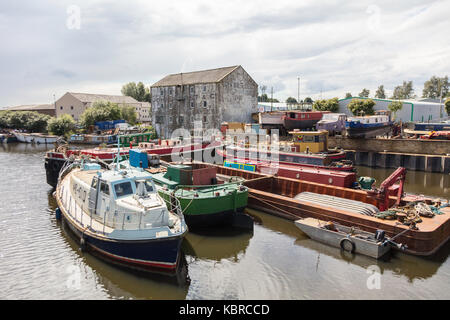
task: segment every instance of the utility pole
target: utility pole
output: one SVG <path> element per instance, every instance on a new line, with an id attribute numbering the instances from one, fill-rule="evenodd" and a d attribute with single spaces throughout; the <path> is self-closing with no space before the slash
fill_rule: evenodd
<path id="1" fill-rule="evenodd" d="M 271 113 L 273 110 L 273 87 L 271 87 Z"/>
<path id="2" fill-rule="evenodd" d="M 443 117 L 442 102 L 442 93 L 443 87 L 444 86 L 440 85 L 440 121 Z M 439 78 L 439 83 L 441 82 Z"/>

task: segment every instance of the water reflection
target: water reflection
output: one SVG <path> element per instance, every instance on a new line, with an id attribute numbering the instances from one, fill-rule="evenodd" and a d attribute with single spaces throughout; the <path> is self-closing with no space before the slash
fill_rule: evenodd
<path id="1" fill-rule="evenodd" d="M 450 242 L 448 242 L 439 250 L 434 255 L 427 257 L 414 256 L 393 250 L 384 257 L 378 260 L 362 255 L 343 252 L 339 249 L 313 240 L 296 227 L 292 221 L 282 219 L 251 209 L 246 209 L 246 212 L 257 220 L 265 227 L 276 232 L 291 236 L 294 240 L 294 245 L 312 250 L 316 253 L 317 267 L 319 269 L 320 259 L 320 255 L 325 255 L 349 264 L 353 264 L 365 269 L 373 265 L 377 265 L 380 269 L 382 273 L 386 270 L 392 271 L 394 274 L 404 276 L 411 282 L 415 279 L 426 279 L 431 277 L 436 274 L 439 268 L 445 263 L 449 256 L 450 252 Z"/>
<path id="2" fill-rule="evenodd" d="M 219 261 L 223 259 L 227 259 L 234 262 L 239 262 L 245 253 L 253 234 L 252 232 L 242 230 L 242 229 L 230 227 L 224 227 L 222 228 L 213 228 L 209 230 L 197 231 L 195 233 L 189 232 L 184 239 L 182 248 L 186 255 L 192 256 L 195 259 L 205 259 Z"/>
<path id="3" fill-rule="evenodd" d="M 415 194 L 421 194 L 429 196 L 440 197 L 447 199 L 450 197 L 450 174 L 445 174 L 415 171 L 407 171 L 405 187 L 405 192 Z M 378 186 L 396 169 L 368 168 L 369 167 L 358 166 L 357 168 L 358 176 L 370 176 L 376 178 L 376 185 Z"/>
<path id="4" fill-rule="evenodd" d="M 0 143 L 0 151 L 12 153 L 31 153 L 44 152 L 50 150 L 54 148 L 54 144 L 40 144 L 20 143 L 16 142 L 14 143 Z"/>

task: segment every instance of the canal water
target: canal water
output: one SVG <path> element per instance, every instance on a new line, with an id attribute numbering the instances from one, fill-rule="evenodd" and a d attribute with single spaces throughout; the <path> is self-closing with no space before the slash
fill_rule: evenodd
<path id="1" fill-rule="evenodd" d="M 183 263 L 178 273 L 172 276 L 154 274 L 145 276 L 116 268 L 89 254 L 80 252 L 76 243 L 64 225 L 55 219 L 55 202 L 52 196 L 52 188 L 45 183 L 44 156 L 47 147 L 22 144 L 0 145 L 1 182 L 0 187 L 0 299 L 400 299 L 450 299 L 449 280 L 450 274 L 450 244 L 445 245 L 434 257 L 420 258 L 396 252 L 382 262 L 363 256 L 345 256 L 338 249 L 326 246 L 308 239 L 291 222 L 259 212 L 247 210 L 255 219 L 254 233 L 238 232 L 232 229 L 211 232 L 210 234 L 187 234 L 183 244 Z M 406 191 L 449 198 L 450 176 L 419 172 L 408 172 Z M 393 170 L 379 170 L 360 167 L 359 174 L 374 176 L 379 184 Z"/>

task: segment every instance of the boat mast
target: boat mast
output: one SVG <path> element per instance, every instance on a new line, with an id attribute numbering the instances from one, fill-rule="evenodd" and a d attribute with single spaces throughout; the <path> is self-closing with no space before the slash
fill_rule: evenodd
<path id="1" fill-rule="evenodd" d="M 120 150 L 120 141 L 121 135 L 118 135 L 118 146 L 117 150 L 118 148 L 117 158 L 116 171 L 119 171 L 119 166 Z"/>

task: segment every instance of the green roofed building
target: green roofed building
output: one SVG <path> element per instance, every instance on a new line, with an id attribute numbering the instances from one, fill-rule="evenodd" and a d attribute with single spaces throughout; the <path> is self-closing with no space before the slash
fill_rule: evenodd
<path id="1" fill-rule="evenodd" d="M 422 100 L 416 100 L 406 99 L 401 101 L 404 103 L 402 109 L 396 113 L 395 120 L 404 122 L 437 122 L 448 119 L 448 114 L 446 113 L 444 103 L 427 101 L 426 99 Z M 376 103 L 374 107 L 375 111 L 382 110 L 388 110 L 389 103 L 399 100 L 358 97 L 349 97 L 351 98 L 339 99 L 339 113 L 344 113 L 350 116 L 352 115 L 347 106 L 354 99 L 371 99 Z"/>

